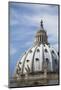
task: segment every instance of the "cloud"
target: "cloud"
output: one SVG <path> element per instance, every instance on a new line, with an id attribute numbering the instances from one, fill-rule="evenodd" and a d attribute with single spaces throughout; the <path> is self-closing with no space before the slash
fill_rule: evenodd
<path id="1" fill-rule="evenodd" d="M 21 44 L 18 42 L 21 42 L 23 44 L 24 41 L 25 43 L 25 47 L 27 42 L 29 46 L 29 42 L 32 42 L 28 40 L 34 40 L 32 38 L 34 38 L 35 34 L 35 32 L 37 32 L 40 28 L 40 20 L 43 19 L 44 28 L 46 29 L 48 36 L 51 34 L 50 38 L 49 36 L 48 39 L 49 43 L 50 43 L 54 44 L 58 42 L 58 22 L 57 24 L 58 20 L 58 16 L 56 8 L 57 10 L 57 7 L 53 7 L 53 9 L 51 6 L 47 5 L 32 5 L 28 6 L 27 4 L 27 7 L 24 3 L 23 5 L 20 4 L 16 5 L 18 4 L 14 4 L 14 8 L 12 8 L 11 13 L 11 21 L 10 19 L 11 23 L 11 35 L 12 37 L 11 41 L 14 42 L 19 43 L 18 46 L 19 45 Z M 32 16 L 28 14 L 28 11 L 27 10 L 31 10 L 32 14 Z M 48 12 L 54 12 L 55 9 L 56 13 L 55 14 L 51 13 Z M 21 13 L 21 8 L 23 8 L 23 11 L 25 12 Z M 25 10 L 26 7 L 26 14 L 25 11 L 24 10 Z M 34 14 L 35 12 L 38 14 Z M 21 47 L 23 47 L 22 44 Z M 15 9 L 18 8 L 20 9 Z M 44 13 L 43 11 L 44 9 Z M 31 37 L 31 39 L 29 38 Z M 34 10 L 34 13 L 33 12 Z"/>
<path id="2" fill-rule="evenodd" d="M 13 7 L 11 11 L 11 14 L 10 15 L 14 18 L 12 20 L 14 19 L 14 23 L 13 23 L 13 21 L 11 23 L 13 25 L 13 24 L 20 24 L 21 23 L 22 24 L 22 23 L 25 24 L 25 22 L 28 22 L 29 20 L 32 21 L 32 20 L 35 17 L 35 19 L 34 20 L 36 20 L 37 19 L 37 21 L 40 20 L 40 18 L 38 19 L 38 18 L 36 18 L 37 15 L 38 17 L 44 17 L 45 15 L 48 15 L 48 14 L 52 16 L 52 15 L 55 16 L 58 11 L 57 9 L 57 6 L 53 7 L 51 5 L 40 5 L 40 4 L 35 5 L 35 4 L 21 4 L 20 2 L 19 4 L 13 3 L 11 4 Z M 30 22 L 29 23 L 26 23 L 26 24 L 29 24 Z M 55 13 L 54 15 L 53 13 Z M 54 12 L 52 13 L 52 12 Z M 29 17 L 31 17 L 29 18 Z M 17 18 L 15 19 L 15 18 Z M 30 14 L 29 14 L 30 13 Z M 51 13 L 52 13 L 52 14 Z M 32 14 L 32 15 L 31 15 Z M 20 18 L 19 17 L 20 17 Z M 15 21 L 16 20 L 16 21 Z M 35 22 L 34 22 L 35 23 Z M 32 25 L 33 25 L 33 24 Z"/>

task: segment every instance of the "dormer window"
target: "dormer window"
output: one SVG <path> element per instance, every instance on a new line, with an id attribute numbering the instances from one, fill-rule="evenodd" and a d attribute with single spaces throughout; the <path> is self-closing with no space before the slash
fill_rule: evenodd
<path id="1" fill-rule="evenodd" d="M 32 50 L 30 50 L 30 53 L 32 53 Z"/>
<path id="2" fill-rule="evenodd" d="M 44 46 L 45 48 L 45 43 Z"/>
<path id="3" fill-rule="evenodd" d="M 47 65 L 49 63 L 49 59 L 47 57 L 46 59 Z"/>
<path id="4" fill-rule="evenodd" d="M 18 63 L 21 64 L 21 62 Z"/>
<path id="5" fill-rule="evenodd" d="M 37 52 L 40 52 L 39 48 L 38 50 L 37 48 Z"/>
<path id="6" fill-rule="evenodd" d="M 29 62 L 29 60 L 25 60 L 28 62 Z"/>
<path id="7" fill-rule="evenodd" d="M 52 52 L 53 53 L 54 53 L 53 49 Z"/>
<path id="8" fill-rule="evenodd" d="M 37 59 L 36 57 L 36 61 L 39 61 L 38 57 Z"/>
<path id="9" fill-rule="evenodd" d="M 46 48 L 45 51 L 46 52 L 48 52 Z"/>
<path id="10" fill-rule="evenodd" d="M 55 64 L 57 64 L 57 60 L 55 58 Z"/>

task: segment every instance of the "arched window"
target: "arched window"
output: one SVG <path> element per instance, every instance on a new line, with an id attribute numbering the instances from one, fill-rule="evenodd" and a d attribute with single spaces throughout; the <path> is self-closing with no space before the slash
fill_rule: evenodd
<path id="1" fill-rule="evenodd" d="M 57 59 L 55 59 L 55 64 L 57 64 Z"/>
<path id="2" fill-rule="evenodd" d="M 46 59 L 47 65 L 49 63 L 49 59 L 47 57 Z"/>
<path id="3" fill-rule="evenodd" d="M 37 48 L 37 52 L 40 52 L 39 48 L 38 50 Z"/>
<path id="4" fill-rule="evenodd" d="M 48 52 L 46 48 L 45 51 L 46 52 Z"/>
<path id="5" fill-rule="evenodd" d="M 54 53 L 53 49 L 52 52 L 53 53 Z"/>

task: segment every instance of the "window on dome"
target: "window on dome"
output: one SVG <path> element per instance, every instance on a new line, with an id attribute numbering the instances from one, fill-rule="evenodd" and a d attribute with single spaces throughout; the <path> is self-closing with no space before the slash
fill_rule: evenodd
<path id="1" fill-rule="evenodd" d="M 30 53 L 32 53 L 32 50 L 30 50 Z"/>
<path id="2" fill-rule="evenodd" d="M 38 57 L 37 59 L 36 57 L 36 61 L 39 61 Z"/>
<path id="3" fill-rule="evenodd" d="M 21 64 L 21 62 L 18 63 Z"/>
<path id="4" fill-rule="evenodd" d="M 45 47 L 45 44 L 44 45 Z"/>
<path id="5" fill-rule="evenodd" d="M 21 68 L 18 69 L 21 71 Z"/>
<path id="6" fill-rule="evenodd" d="M 59 57 L 59 53 L 58 51 L 58 55 Z"/>
<path id="7" fill-rule="evenodd" d="M 53 53 L 54 53 L 53 49 L 52 52 Z"/>
<path id="8" fill-rule="evenodd" d="M 29 62 L 29 60 L 25 60 L 28 62 Z"/>
<path id="9" fill-rule="evenodd" d="M 26 54 L 26 53 L 27 52 L 23 53 Z"/>
<path id="10" fill-rule="evenodd" d="M 57 64 L 57 59 L 55 59 L 55 64 Z"/>
<path id="11" fill-rule="evenodd" d="M 37 48 L 37 52 L 40 52 L 39 48 L 38 50 Z"/>
<path id="12" fill-rule="evenodd" d="M 46 52 L 48 52 L 46 48 L 45 51 Z"/>
<path id="13" fill-rule="evenodd" d="M 49 59 L 47 57 L 46 59 L 47 65 L 49 63 Z"/>

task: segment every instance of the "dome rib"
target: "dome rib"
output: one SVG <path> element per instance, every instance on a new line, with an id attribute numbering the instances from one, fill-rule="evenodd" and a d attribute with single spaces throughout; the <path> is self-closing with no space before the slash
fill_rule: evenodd
<path id="1" fill-rule="evenodd" d="M 53 67 L 52 62 L 52 58 L 51 51 L 50 51 L 48 46 L 45 44 L 45 46 L 48 51 L 50 60 L 49 60 L 51 65 L 50 69 L 51 69 L 52 72 L 53 70 L 53 69 L 52 65 Z"/>
<path id="2" fill-rule="evenodd" d="M 41 58 L 40 63 L 40 68 L 42 72 L 43 70 L 43 66 L 44 56 L 44 52 L 43 48 L 44 50 L 43 45 L 42 43 L 40 46 L 41 51 L 40 49 L 40 60 Z"/>
<path id="3" fill-rule="evenodd" d="M 51 51 L 52 49 L 55 53 L 58 61 L 58 55 L 56 50 L 54 49 L 56 48 L 51 47 Z"/>
<path id="4" fill-rule="evenodd" d="M 22 75 L 24 72 L 24 68 L 26 59 L 30 51 L 34 46 L 33 47 L 29 49 L 26 53 L 26 55 L 23 62 L 22 69 Z"/>
<path id="5" fill-rule="evenodd" d="M 32 63 L 31 68 L 33 69 L 31 69 L 33 73 L 34 71 L 34 58 L 36 50 L 38 46 L 38 44 L 35 49 L 33 54 Z"/>
<path id="6" fill-rule="evenodd" d="M 44 72 L 44 59 L 45 61 L 44 54 L 44 48 L 42 44 L 42 69 Z"/>
<path id="7" fill-rule="evenodd" d="M 27 53 L 26 51 L 26 55 L 23 62 L 22 69 L 22 75 L 24 70 L 24 66 L 26 59 L 26 58 L 30 50 L 30 48 Z"/>

